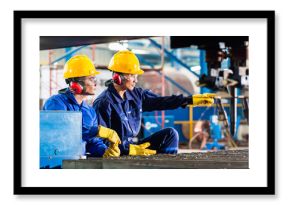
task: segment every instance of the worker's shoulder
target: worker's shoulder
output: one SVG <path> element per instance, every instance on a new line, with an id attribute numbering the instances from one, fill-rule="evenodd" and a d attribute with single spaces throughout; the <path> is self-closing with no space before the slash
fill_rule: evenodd
<path id="1" fill-rule="evenodd" d="M 54 95 L 48 98 L 45 103 L 43 107 L 43 110 L 65 110 L 69 109 L 67 107 L 67 102 L 68 100 L 64 98 L 65 97 L 60 94 L 55 94 L 57 95 Z"/>
<path id="2" fill-rule="evenodd" d="M 133 92 L 141 93 L 145 90 L 143 88 L 139 87 L 134 87 Z"/>
<path id="3" fill-rule="evenodd" d="M 109 105 L 111 101 L 111 97 L 108 90 L 103 91 L 94 101 L 93 104 L 94 107 L 98 106 L 102 106 Z"/>
<path id="4" fill-rule="evenodd" d="M 142 96 L 142 95 L 146 89 L 144 89 L 140 87 L 136 87 L 131 91 L 129 92 L 132 93 L 134 95 Z"/>
<path id="5" fill-rule="evenodd" d="M 110 91 L 107 89 L 105 90 L 99 94 L 95 100 L 96 101 L 105 101 L 110 99 L 111 98 Z"/>
<path id="6" fill-rule="evenodd" d="M 55 95 L 54 95 L 48 98 L 47 101 L 47 102 L 56 101 L 60 102 L 60 101 L 64 102 L 63 101 L 67 100 L 67 96 L 63 94 L 57 94 Z"/>
<path id="7" fill-rule="evenodd" d="M 153 91 L 149 89 L 139 88 L 141 87 L 135 87 L 133 91 L 135 96 L 138 96 L 138 98 L 143 98 L 145 96 L 149 96 L 147 95 L 151 96 L 154 95 L 154 96 L 157 94 L 153 93 Z"/>

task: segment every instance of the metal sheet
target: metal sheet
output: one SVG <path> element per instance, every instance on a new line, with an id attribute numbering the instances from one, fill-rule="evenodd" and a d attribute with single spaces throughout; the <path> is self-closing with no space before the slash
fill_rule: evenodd
<path id="1" fill-rule="evenodd" d="M 85 148 L 84 150 L 85 145 L 82 141 L 82 112 L 60 111 L 40 111 L 40 168 L 61 168 L 63 159 L 79 159 L 83 154 L 84 156 Z"/>

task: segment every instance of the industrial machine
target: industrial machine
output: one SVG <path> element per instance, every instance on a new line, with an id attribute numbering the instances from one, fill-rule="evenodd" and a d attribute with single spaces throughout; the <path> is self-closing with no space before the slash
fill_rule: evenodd
<path id="1" fill-rule="evenodd" d="M 186 37 L 170 36 L 171 44 L 171 48 L 176 48 L 189 47 L 193 45 L 197 46 L 200 49 L 202 58 L 200 62 L 201 68 L 199 80 L 197 81 L 197 85 L 201 87 L 201 93 L 212 91 L 222 93 L 229 100 L 230 108 L 230 123 L 229 123 L 231 135 L 234 135 L 236 129 L 237 107 L 238 100 L 242 99 L 245 110 L 244 113 L 246 118 L 248 118 L 248 98 L 249 78 L 248 55 L 248 50 L 249 40 L 248 36 L 184 36 Z"/>
<path id="2" fill-rule="evenodd" d="M 222 127 L 223 129 L 223 126 L 219 120 L 217 115 L 212 115 L 210 121 L 210 136 L 212 140 L 212 142 L 207 142 L 206 145 L 206 149 L 209 150 L 214 150 L 212 149 L 219 150 L 226 149 L 227 146 L 224 146 L 226 145 L 218 142 L 224 138 Z"/>

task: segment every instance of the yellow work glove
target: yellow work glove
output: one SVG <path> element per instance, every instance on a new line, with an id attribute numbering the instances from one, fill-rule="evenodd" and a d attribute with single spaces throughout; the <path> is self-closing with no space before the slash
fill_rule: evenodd
<path id="1" fill-rule="evenodd" d="M 214 103 L 214 99 L 216 95 L 217 94 L 210 93 L 206 93 L 204 94 L 197 94 L 192 96 L 192 100 L 193 104 L 191 105 L 196 106 L 210 106 Z"/>
<path id="2" fill-rule="evenodd" d="M 151 143 L 147 142 L 139 145 L 130 144 L 129 147 L 129 155 L 136 156 L 143 156 L 141 155 L 145 156 L 152 155 L 156 154 L 156 150 L 145 149 L 151 145 L 149 144 Z"/>
<path id="3" fill-rule="evenodd" d="M 102 138 L 106 139 L 113 144 L 121 144 L 121 141 L 117 133 L 113 130 L 109 128 L 104 127 L 100 125 L 99 124 L 98 129 L 99 129 L 98 136 Z"/>
<path id="4" fill-rule="evenodd" d="M 107 149 L 103 155 L 103 158 L 114 157 L 119 157 L 120 155 L 120 148 L 119 150 L 118 144 L 111 144 Z"/>

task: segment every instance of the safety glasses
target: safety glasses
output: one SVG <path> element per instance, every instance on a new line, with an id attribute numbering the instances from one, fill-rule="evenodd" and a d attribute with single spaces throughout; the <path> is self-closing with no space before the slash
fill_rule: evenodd
<path id="1" fill-rule="evenodd" d="M 128 74 L 127 76 L 131 79 L 137 80 L 138 75 L 136 74 Z"/>
<path id="2" fill-rule="evenodd" d="M 83 81 L 83 82 L 87 80 L 94 84 L 98 84 L 99 81 L 98 80 L 96 76 L 92 76 L 88 77 L 83 77 L 79 78 L 79 81 Z"/>

